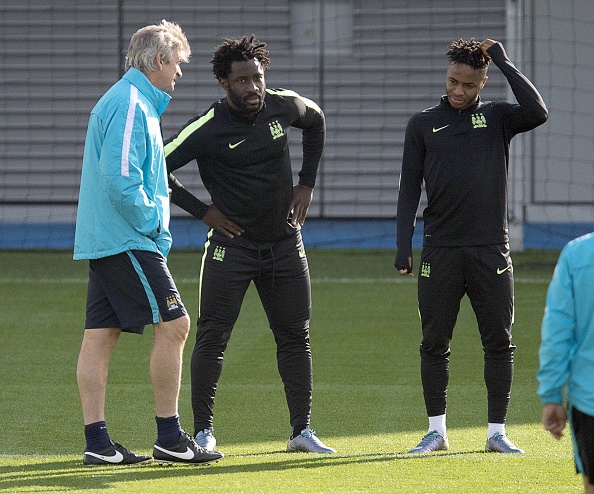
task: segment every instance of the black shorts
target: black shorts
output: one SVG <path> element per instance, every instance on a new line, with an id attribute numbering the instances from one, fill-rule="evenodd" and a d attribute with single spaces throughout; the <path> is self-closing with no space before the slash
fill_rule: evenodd
<path id="1" fill-rule="evenodd" d="M 174 320 L 187 314 L 165 260 L 162 254 L 148 251 L 134 250 L 103 258 L 90 260 L 85 328 L 119 328 L 123 331 L 142 334 L 145 325 Z"/>
<path id="2" fill-rule="evenodd" d="M 588 477 L 590 484 L 594 484 L 594 416 L 588 415 L 580 411 L 571 405 L 569 408 L 569 418 L 571 429 L 575 464 L 577 472 Z"/>

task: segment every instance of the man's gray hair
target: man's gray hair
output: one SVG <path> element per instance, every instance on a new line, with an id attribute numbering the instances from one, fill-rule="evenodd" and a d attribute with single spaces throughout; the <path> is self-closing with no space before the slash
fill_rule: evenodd
<path id="1" fill-rule="evenodd" d="M 179 62 L 188 62 L 191 54 L 191 50 L 185 35 L 179 25 L 163 19 L 159 24 L 146 26 L 140 29 L 132 36 L 126 58 L 125 67 L 126 72 L 131 66 L 147 74 L 157 69 L 155 62 L 158 54 L 161 53 L 164 63 L 170 63 L 175 55 L 179 58 Z"/>

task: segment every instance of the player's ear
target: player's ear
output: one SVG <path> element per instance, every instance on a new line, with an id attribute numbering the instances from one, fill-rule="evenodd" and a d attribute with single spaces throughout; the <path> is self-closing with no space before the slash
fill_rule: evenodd
<path id="1" fill-rule="evenodd" d="M 222 78 L 219 80 L 220 84 L 225 91 L 228 91 L 229 88 L 228 81 L 226 78 Z"/>
<path id="2" fill-rule="evenodd" d="M 481 84 L 481 90 L 484 87 L 487 82 L 488 78 L 488 77 L 486 74 Z"/>

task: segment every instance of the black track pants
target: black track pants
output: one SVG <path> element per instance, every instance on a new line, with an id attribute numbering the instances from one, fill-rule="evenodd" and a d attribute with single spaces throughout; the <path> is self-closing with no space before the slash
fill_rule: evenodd
<path id="1" fill-rule="evenodd" d="M 309 323 L 311 311 L 311 291 L 308 265 L 299 230 L 292 237 L 273 243 L 258 243 L 242 237 L 228 238 L 215 232 L 210 232 L 205 247 L 200 278 L 200 305 L 196 341 L 191 362 L 192 403 L 194 414 L 195 431 L 213 426 L 213 412 L 217 384 L 222 371 L 223 356 L 249 284 L 254 282 L 272 330 L 277 347 L 277 365 L 283 382 L 292 425 L 309 425 L 312 397 L 312 363 L 309 339 Z"/>
<path id="2" fill-rule="evenodd" d="M 508 244 L 468 247 L 423 247 L 419 269 L 418 296 L 423 336 L 420 350 L 421 356 L 421 373 L 426 409 L 429 417 L 445 414 L 449 369 L 450 344 L 463 296 L 468 295 L 477 320 L 484 353 L 484 375 L 488 400 L 488 421 L 492 423 L 505 423 L 510 397 L 513 375 L 513 353 L 515 348 L 511 340 L 514 305 L 513 271 Z M 457 358 L 466 358 L 462 354 Z"/>

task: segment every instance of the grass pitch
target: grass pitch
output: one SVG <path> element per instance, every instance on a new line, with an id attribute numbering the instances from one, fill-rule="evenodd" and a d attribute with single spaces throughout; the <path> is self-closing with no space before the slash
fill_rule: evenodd
<path id="1" fill-rule="evenodd" d="M 276 366 L 274 342 L 255 290 L 250 288 L 228 349 L 216 402 L 215 425 L 218 446 L 227 456 L 218 463 L 207 467 L 83 467 L 81 462 L 84 445 L 83 426 L 75 377 L 76 362 L 82 336 L 86 290 L 86 262 L 72 262 L 70 252 L 0 252 L 0 293 L 3 308 L 0 326 L 0 492 L 42 492 L 195 493 L 209 490 L 228 493 L 276 493 L 284 491 L 322 493 L 380 492 L 399 493 L 582 493 L 581 479 L 574 473 L 569 436 L 556 443 L 540 426 L 540 407 L 536 394 L 537 351 L 546 292 L 558 251 L 521 252 L 514 256 L 516 283 L 516 321 L 513 334 L 517 348 L 514 385 L 507 429 L 512 440 L 527 452 L 520 456 L 483 453 L 486 433 L 486 395 L 482 375 L 482 350 L 474 316 L 465 297 L 453 338 L 448 406 L 448 429 L 451 451 L 416 458 L 406 453 L 427 430 L 419 373 L 420 324 L 416 306 L 416 280 L 399 278 L 393 266 L 394 251 L 310 250 L 308 254 L 312 276 L 313 306 L 311 340 L 314 359 L 314 396 L 312 424 L 322 440 L 339 451 L 336 455 L 289 454 L 284 451 L 289 432 L 288 413 Z M 107 418 L 111 436 L 129 448 L 144 453 L 151 452 L 156 430 L 148 366 L 152 332 L 148 326 L 143 337 L 123 334 L 112 358 L 107 399 Z M 200 252 L 172 252 L 169 263 L 191 317 L 196 318 Z M 191 431 L 189 368 L 194 329 L 186 346 L 180 409 L 182 425 Z"/>

